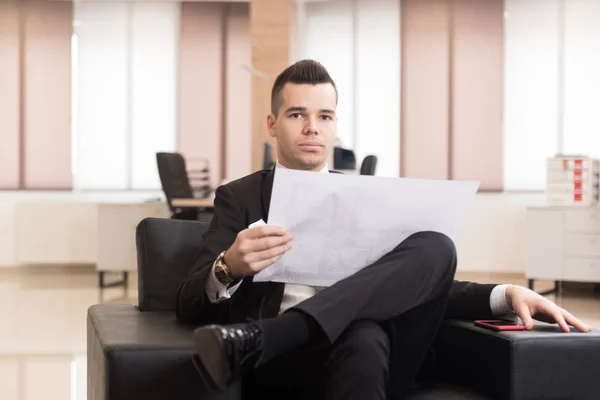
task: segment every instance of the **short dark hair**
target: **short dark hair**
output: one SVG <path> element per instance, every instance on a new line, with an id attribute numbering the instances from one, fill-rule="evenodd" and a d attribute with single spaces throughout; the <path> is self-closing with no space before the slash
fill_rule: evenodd
<path id="1" fill-rule="evenodd" d="M 286 83 L 301 84 L 309 84 L 313 85 L 330 83 L 336 92 L 336 104 L 337 102 L 337 89 L 333 80 L 324 66 L 315 60 L 305 59 L 297 62 L 288 67 L 278 75 L 273 85 L 271 95 L 271 113 L 276 116 L 281 105 L 281 98 L 284 87 Z"/>

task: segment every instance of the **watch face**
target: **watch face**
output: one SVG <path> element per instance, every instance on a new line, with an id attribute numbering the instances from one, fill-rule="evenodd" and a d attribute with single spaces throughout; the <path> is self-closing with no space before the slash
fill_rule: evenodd
<path id="1" fill-rule="evenodd" d="M 226 285 L 230 284 L 233 280 L 229 276 L 221 267 L 217 265 L 215 269 L 215 275 L 218 280 L 222 283 Z"/>

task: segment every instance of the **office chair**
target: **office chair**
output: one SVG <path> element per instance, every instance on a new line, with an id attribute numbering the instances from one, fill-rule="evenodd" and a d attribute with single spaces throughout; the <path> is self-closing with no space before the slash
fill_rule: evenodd
<path id="1" fill-rule="evenodd" d="M 374 155 L 367 155 L 363 160 L 360 169 L 360 175 L 375 175 L 376 168 L 377 164 L 377 157 Z"/>
<path id="2" fill-rule="evenodd" d="M 351 150 L 340 147 L 334 147 L 334 162 L 333 169 L 338 170 L 356 170 L 356 160 L 355 153 Z"/>
<path id="3" fill-rule="evenodd" d="M 190 183 L 185 160 L 181 154 L 176 153 L 156 152 L 157 165 L 162 188 L 167 200 L 172 219 L 198 220 L 202 216 L 205 220 L 204 216 L 197 207 L 184 208 L 180 207 L 174 207 L 172 204 L 172 199 L 179 198 L 194 198 L 194 191 Z"/>

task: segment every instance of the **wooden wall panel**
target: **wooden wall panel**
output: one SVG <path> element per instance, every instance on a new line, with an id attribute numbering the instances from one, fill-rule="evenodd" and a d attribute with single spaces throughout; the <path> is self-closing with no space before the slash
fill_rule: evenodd
<path id="1" fill-rule="evenodd" d="M 250 14 L 250 28 L 252 52 L 252 171 L 262 169 L 263 145 L 265 141 L 274 142 L 268 135 L 266 124 L 266 119 L 270 111 L 270 97 L 272 85 L 276 76 L 289 65 L 290 53 L 290 45 L 293 35 L 295 12 L 295 0 L 252 0 Z"/>
<path id="2" fill-rule="evenodd" d="M 249 4 L 235 3 L 230 5 L 229 11 L 227 15 L 226 61 L 225 132 L 225 157 L 226 161 L 225 170 L 225 177 L 229 179 L 235 179 L 251 173 L 252 134 L 251 75 L 246 68 L 251 64 L 250 30 L 249 15 Z"/>

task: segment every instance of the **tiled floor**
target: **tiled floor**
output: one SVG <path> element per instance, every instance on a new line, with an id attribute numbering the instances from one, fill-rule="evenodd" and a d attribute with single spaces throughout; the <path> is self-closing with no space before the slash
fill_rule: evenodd
<path id="1" fill-rule="evenodd" d="M 86 390 L 86 310 L 90 305 L 98 303 L 137 303 L 136 274 L 130 276 L 130 289 L 112 288 L 100 291 L 97 287 L 97 275 L 89 267 L 71 268 L 38 267 L 40 268 L 0 269 L 0 400 L 84 400 Z M 595 294 L 591 285 L 565 285 L 561 296 L 549 295 L 551 299 L 557 302 L 594 327 L 600 328 L 600 294 Z M 527 284 L 523 276 L 458 273 L 458 279 L 486 282 Z M 539 289 L 551 287 L 552 282 L 541 282 Z"/>

